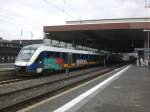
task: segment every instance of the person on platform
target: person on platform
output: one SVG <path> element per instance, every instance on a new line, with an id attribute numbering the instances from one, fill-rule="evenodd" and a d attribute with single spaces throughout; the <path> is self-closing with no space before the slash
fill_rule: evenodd
<path id="1" fill-rule="evenodd" d="M 150 68 L 150 58 L 148 61 L 148 68 Z"/>
<path id="2" fill-rule="evenodd" d="M 140 61 L 139 58 L 137 58 L 136 63 L 137 67 L 141 66 L 140 65 Z"/>
<path id="3" fill-rule="evenodd" d="M 145 59 L 145 67 L 148 68 L 148 61 L 149 63 L 148 59 Z"/>
<path id="4" fill-rule="evenodd" d="M 143 67 L 143 58 L 140 58 L 140 66 Z"/>

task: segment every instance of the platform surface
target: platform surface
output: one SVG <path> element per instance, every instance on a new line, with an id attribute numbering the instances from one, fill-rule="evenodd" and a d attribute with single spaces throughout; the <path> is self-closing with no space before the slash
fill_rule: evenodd
<path id="1" fill-rule="evenodd" d="M 132 65 L 124 72 L 117 78 L 101 90 L 99 90 L 99 89 L 90 95 L 88 97 L 84 98 L 75 105 L 72 107 L 66 110 L 65 112 L 112 112 L 150 112 L 150 69 L 146 68 L 137 67 L 133 65 Z M 117 71 L 117 69 L 101 77 L 94 80 L 89 83 L 82 85 L 82 86 L 62 94 L 52 98 L 48 99 L 47 100 L 34 105 L 24 109 L 27 112 L 53 112 L 51 111 L 60 112 L 56 110 L 61 108 L 68 103 L 75 99 L 89 90 L 94 87 L 106 80 L 112 76 L 125 68 L 125 67 L 118 69 Z M 23 110 L 20 110 L 20 112 L 23 112 Z M 63 111 L 59 111 L 61 112 L 63 112 Z"/>
<path id="2" fill-rule="evenodd" d="M 10 69 L 14 69 L 14 63 L 0 63 L 0 70 Z"/>
<path id="3" fill-rule="evenodd" d="M 77 111 L 80 112 L 150 112 L 150 69 L 144 68 L 137 68 L 139 67 L 132 66 L 128 71 L 123 74 L 120 78 L 116 80 L 111 84 L 104 89 L 101 93 L 99 93 L 87 103 Z"/>

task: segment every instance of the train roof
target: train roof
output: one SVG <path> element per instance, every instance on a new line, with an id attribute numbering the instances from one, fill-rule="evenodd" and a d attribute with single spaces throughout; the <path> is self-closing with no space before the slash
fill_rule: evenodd
<path id="1" fill-rule="evenodd" d="M 100 55 L 104 55 L 104 53 L 95 52 L 91 51 L 81 50 L 75 49 L 71 49 L 58 46 L 53 46 L 42 44 L 31 44 L 33 45 L 24 46 L 26 47 L 30 47 L 35 48 L 39 49 L 38 48 L 44 51 L 44 50 L 49 51 L 62 52 L 66 52 L 75 53 L 79 54 L 77 53 L 82 54 L 91 54 Z"/>

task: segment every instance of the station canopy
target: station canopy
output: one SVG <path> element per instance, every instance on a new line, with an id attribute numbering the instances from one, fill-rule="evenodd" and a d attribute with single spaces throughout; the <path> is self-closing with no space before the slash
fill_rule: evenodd
<path id="1" fill-rule="evenodd" d="M 123 19 L 110 19 L 96 20 L 92 20 L 72 21 L 68 21 L 67 20 L 66 25 L 54 26 L 44 26 L 44 29 L 43 29 L 47 39 L 48 38 L 49 38 L 62 41 L 79 44 L 82 45 L 98 49 L 101 49 L 116 52 L 134 52 L 132 51 L 136 48 L 143 48 L 144 46 L 144 39 L 147 38 L 147 32 L 144 32 L 144 29 L 150 29 L 150 18 L 125 18 Z"/>

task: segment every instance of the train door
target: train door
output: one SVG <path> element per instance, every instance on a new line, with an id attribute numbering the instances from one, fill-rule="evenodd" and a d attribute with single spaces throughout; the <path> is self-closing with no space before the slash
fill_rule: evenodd
<path id="1" fill-rule="evenodd" d="M 71 67 L 72 65 L 72 53 L 68 53 L 68 66 Z"/>

